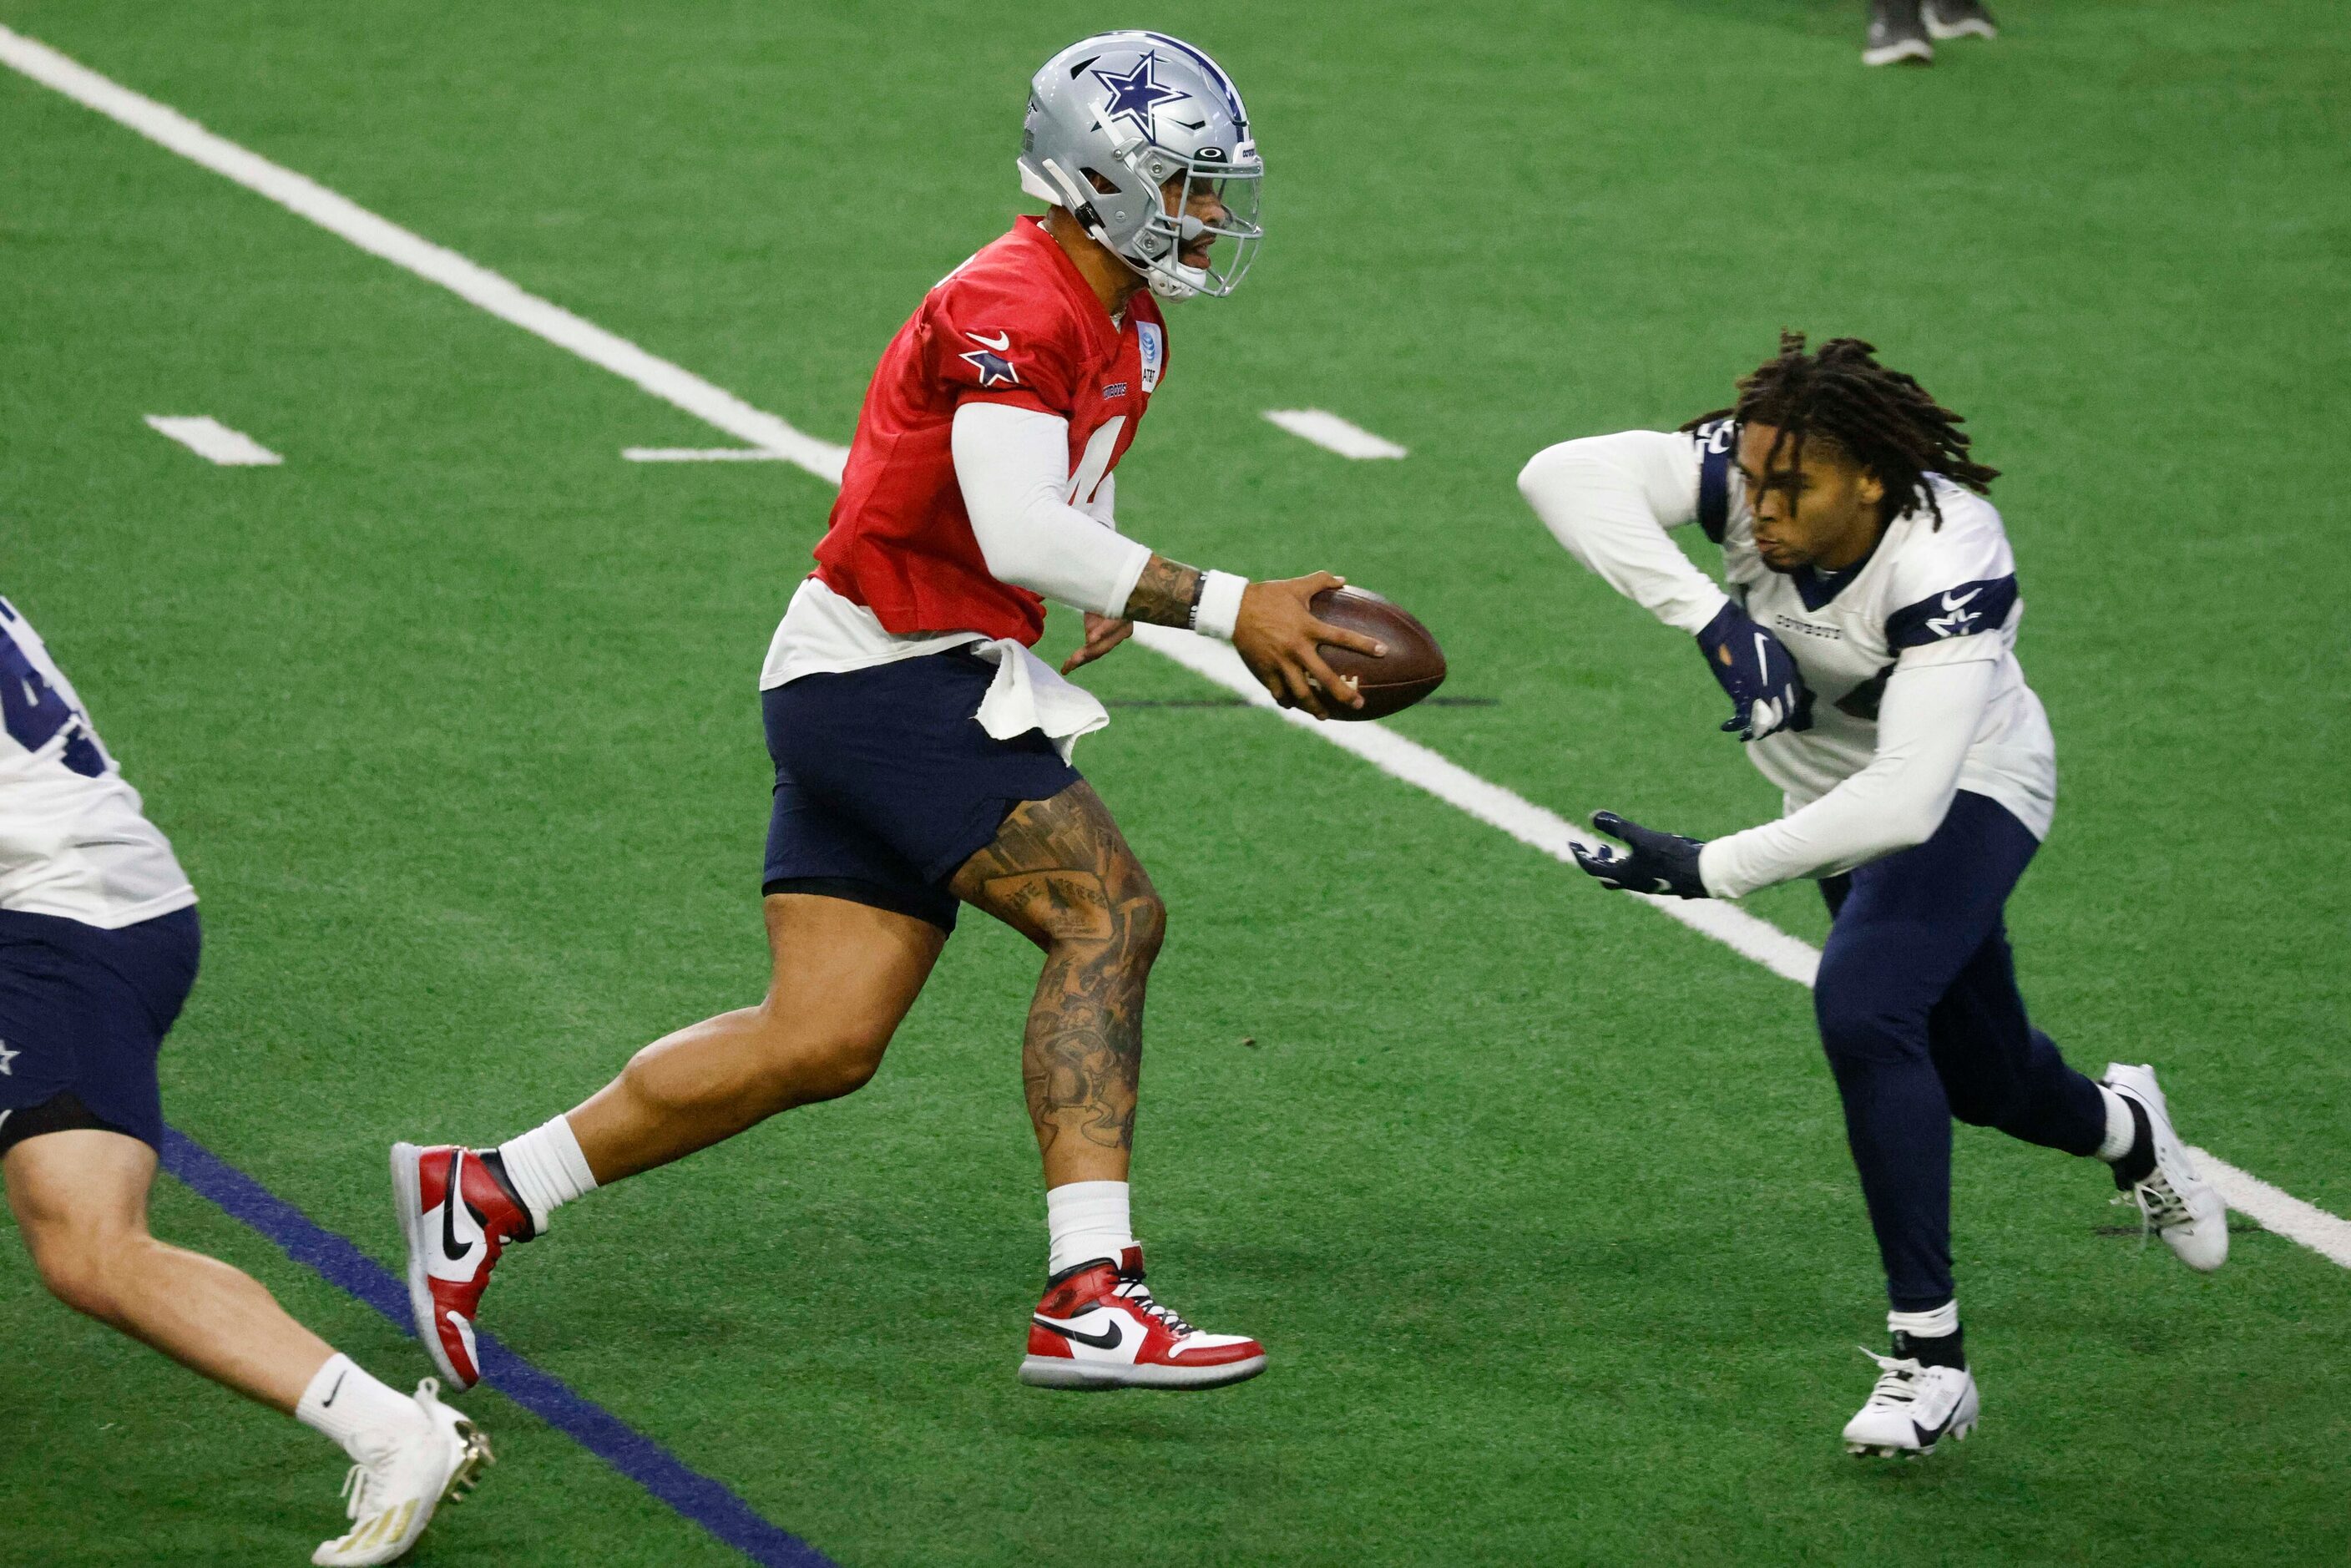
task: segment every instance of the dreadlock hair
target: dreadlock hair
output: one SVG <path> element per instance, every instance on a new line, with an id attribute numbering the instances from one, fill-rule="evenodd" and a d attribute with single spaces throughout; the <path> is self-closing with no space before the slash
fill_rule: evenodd
<path id="1" fill-rule="evenodd" d="M 1970 437 L 1958 429 L 1963 417 L 1940 405 L 1913 377 L 1878 363 L 1874 345 L 1855 338 L 1835 338 L 1808 354 L 1804 333 L 1782 330 L 1778 355 L 1739 381 L 1736 404 L 1690 422 L 1686 430 L 1729 415 L 1739 423 L 1761 423 L 1781 432 L 1765 465 L 1799 462 L 1804 442 L 1813 436 L 1833 442 L 1884 485 L 1883 520 L 1887 522 L 1923 498 L 1939 529 L 1943 516 L 1925 476 L 1938 473 L 1978 493 L 1986 493 L 1999 471 L 1970 458 Z"/>

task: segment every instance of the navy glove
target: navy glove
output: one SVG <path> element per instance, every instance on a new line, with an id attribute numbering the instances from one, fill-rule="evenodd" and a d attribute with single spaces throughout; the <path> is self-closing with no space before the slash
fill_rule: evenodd
<path id="1" fill-rule="evenodd" d="M 1793 658 L 1781 642 L 1732 601 L 1696 636 L 1710 671 L 1735 705 L 1733 716 L 1720 727 L 1723 731 L 1740 733 L 1743 742 L 1756 740 L 1783 729 L 1801 731 L 1811 728 L 1813 695 L 1803 683 Z"/>
<path id="2" fill-rule="evenodd" d="M 1687 898 L 1709 897 L 1698 869 L 1702 841 L 1647 829 L 1604 810 L 1593 818 L 1597 829 L 1631 845 L 1625 852 L 1604 845 L 1589 850 L 1578 843 L 1572 848 L 1580 867 L 1612 889 Z"/>

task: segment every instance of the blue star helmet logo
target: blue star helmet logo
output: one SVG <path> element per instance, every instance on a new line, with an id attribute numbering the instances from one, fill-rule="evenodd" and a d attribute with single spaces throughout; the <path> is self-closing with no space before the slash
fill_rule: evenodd
<path id="1" fill-rule="evenodd" d="M 978 374 L 979 385 L 983 390 L 1001 384 L 1019 385 L 1017 372 L 1009 361 L 986 349 L 962 353 L 960 358 L 973 366 Z"/>
<path id="2" fill-rule="evenodd" d="M 1126 120 L 1144 136 L 1152 137 L 1151 115 L 1159 104 L 1186 98 L 1185 91 L 1157 83 L 1154 76 L 1156 54 L 1146 52 L 1134 70 L 1123 76 L 1098 69 L 1091 74 L 1112 91 L 1111 100 L 1101 111 L 1105 120 Z"/>

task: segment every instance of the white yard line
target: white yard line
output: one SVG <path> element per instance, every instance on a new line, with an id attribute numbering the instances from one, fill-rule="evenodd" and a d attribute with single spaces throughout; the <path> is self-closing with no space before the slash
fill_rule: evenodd
<path id="1" fill-rule="evenodd" d="M 660 448 L 629 447 L 621 454 L 626 461 L 643 463 L 791 461 L 786 453 L 760 448 Z"/>
<path id="2" fill-rule="evenodd" d="M 2270 1230 L 2292 1239 L 2351 1270 L 2351 1224 L 2221 1160 L 2203 1149 L 2191 1147 L 2189 1155 L 2213 1183 L 2230 1207 L 2244 1214 Z"/>
<path id="3" fill-rule="evenodd" d="M 839 484 L 847 449 L 817 440 L 678 367 L 352 204 L 349 200 L 236 145 L 30 39 L 0 26 L 0 61 L 171 149 L 266 196 L 298 214 L 635 384 L 726 433 Z M 1395 733 L 1369 725 L 1325 724 L 1276 708 L 1291 722 L 1563 862 L 1579 836 L 1563 820 Z M 2351 1269 L 2351 1223 L 2307 1204 L 2200 1150 L 2197 1155 L 2231 1206 L 2264 1226 Z M 1818 950 L 1726 903 L 1648 899 L 1650 905 L 1785 977 L 1809 986 L 1818 961 Z M 1252 700 L 1273 706 L 1228 648 L 1179 631 L 1139 626 L 1138 641 Z"/>
<path id="4" fill-rule="evenodd" d="M 38 42 L 0 26 L 0 62 L 423 278 L 440 285 L 486 311 L 621 376 L 650 393 L 755 446 L 773 452 L 838 485 L 848 449 L 816 439 L 676 365 L 533 294 L 449 249 L 433 244 L 311 181 L 203 128 L 183 115 L 111 81 Z"/>
<path id="5" fill-rule="evenodd" d="M 245 434 L 206 416 L 169 416 L 147 415 L 144 422 L 163 435 L 185 446 L 209 461 L 221 465 L 278 465 L 284 458 Z"/>
<path id="6" fill-rule="evenodd" d="M 1289 433 L 1350 459 L 1400 459 L 1409 455 L 1405 448 L 1364 429 L 1335 414 L 1321 409 L 1265 411 L 1264 418 Z"/>
<path id="7" fill-rule="evenodd" d="M 1574 864 L 1570 846 L 1600 842 L 1578 831 L 1567 821 L 1394 731 L 1372 723 L 1325 723 L 1276 705 L 1229 645 L 1192 632 L 1151 625 L 1137 625 L 1136 640 L 1270 712 L 1566 864 Z M 1715 939 L 1786 979 L 1810 986 L 1820 956 L 1810 946 L 1731 904 L 1632 895 L 1674 919 Z"/>

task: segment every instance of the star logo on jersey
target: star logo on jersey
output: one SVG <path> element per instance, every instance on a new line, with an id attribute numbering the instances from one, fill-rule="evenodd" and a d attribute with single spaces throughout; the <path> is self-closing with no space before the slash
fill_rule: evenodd
<path id="1" fill-rule="evenodd" d="M 963 353 L 959 357 L 973 366 L 977 374 L 979 386 L 984 389 L 1000 385 L 1019 385 L 1017 371 L 1008 361 L 997 352 L 983 349 Z"/>
<path id="2" fill-rule="evenodd" d="M 1127 120 L 1142 136 L 1149 137 L 1154 133 L 1150 117 L 1159 104 L 1186 98 L 1186 92 L 1155 82 L 1155 53 L 1146 53 L 1133 70 L 1123 75 L 1098 69 L 1091 73 L 1111 91 L 1111 99 L 1100 111 L 1104 120 Z"/>
<path id="3" fill-rule="evenodd" d="M 21 1052 L 11 1050 L 5 1040 L 0 1040 L 0 1075 L 13 1076 L 13 1071 L 10 1064 Z"/>
<path id="4" fill-rule="evenodd" d="M 1961 596 L 1948 592 L 1943 595 L 1941 601 L 1945 615 L 1929 619 L 1927 624 L 1938 638 L 1947 638 L 1967 634 L 1980 616 L 1964 607 L 1982 592 L 1982 588 L 1977 588 Z"/>

